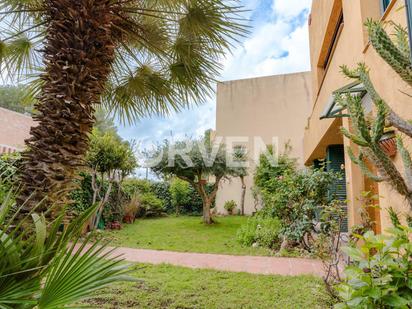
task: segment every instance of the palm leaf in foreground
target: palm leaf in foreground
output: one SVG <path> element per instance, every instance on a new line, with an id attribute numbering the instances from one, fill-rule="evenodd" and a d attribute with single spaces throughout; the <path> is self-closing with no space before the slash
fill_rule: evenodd
<path id="1" fill-rule="evenodd" d="M 90 237 L 80 244 L 79 240 L 79 232 L 84 223 L 88 221 L 91 215 L 96 211 L 96 207 L 91 207 L 61 231 L 63 215 L 59 215 L 54 221 L 47 223 L 44 216 L 35 213 L 36 207 L 31 213 L 27 214 L 17 226 L 13 226 L 16 216 L 13 204 L 6 201 L 0 208 L 0 309 L 17 308 L 28 308 L 51 309 L 64 308 L 85 298 L 90 297 L 91 293 L 110 284 L 120 281 L 129 280 L 127 276 L 129 270 L 119 257 L 113 256 L 113 251 L 108 251 L 105 244 L 98 242 L 90 244 Z"/>

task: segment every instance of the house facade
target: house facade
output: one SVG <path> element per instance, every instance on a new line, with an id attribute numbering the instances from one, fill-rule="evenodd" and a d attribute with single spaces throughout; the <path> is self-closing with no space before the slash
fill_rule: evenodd
<path id="1" fill-rule="evenodd" d="M 24 149 L 25 141 L 30 135 L 30 128 L 34 125 L 34 121 L 30 116 L 15 112 L 4 108 L 0 108 L 0 154 L 11 153 L 16 151 L 20 151 Z"/>
<path id="2" fill-rule="evenodd" d="M 246 149 L 248 157 L 248 174 L 245 178 L 246 191 L 245 200 L 245 214 L 252 214 L 260 206 L 255 203 L 252 190 L 253 186 L 253 175 L 258 158 L 264 148 L 268 145 L 278 146 L 279 152 L 285 152 L 285 145 L 290 146 L 289 155 L 297 159 L 299 164 L 303 167 L 303 136 L 312 104 L 311 83 L 311 72 L 300 73 L 256 78 L 223 82 L 217 84 L 217 104 L 216 129 L 215 136 L 222 137 L 227 146 L 240 146 Z M 225 213 L 224 206 L 225 201 L 234 200 L 239 207 L 241 199 L 242 184 L 239 178 L 232 179 L 224 181 L 216 197 L 216 205 L 218 213 Z"/>
<path id="3" fill-rule="evenodd" d="M 314 0 L 309 23 L 311 63 L 312 67 L 312 108 L 304 138 L 304 164 L 309 165 L 315 164 L 317 159 L 325 158 L 340 165 L 345 174 L 345 181 L 344 186 L 348 208 L 348 220 L 349 226 L 361 223 L 361 215 L 360 210 L 365 202 L 361 197 L 363 192 L 369 192 L 380 197 L 378 201 L 380 208 L 371 208 L 367 209 L 370 216 L 376 223 L 375 230 L 381 232 L 391 225 L 386 209 L 392 207 L 402 214 L 410 210 L 402 197 L 386 183 L 374 183 L 362 174 L 358 166 L 352 163 L 347 153 L 348 148 L 352 148 L 356 153 L 357 147 L 340 133 L 341 126 L 349 130 L 351 126 L 350 121 L 345 115 L 345 111 L 334 112 L 334 92 L 360 86 L 352 84 L 341 72 L 340 65 L 346 65 L 353 69 L 358 63 L 363 62 L 369 67 L 372 80 L 381 97 L 397 112 L 406 119 L 412 119 L 412 110 L 411 99 L 401 91 L 408 92 L 408 87 L 397 75 L 380 57 L 369 43 L 367 32 L 364 26 L 365 21 L 371 18 L 375 20 L 392 21 L 406 27 L 407 23 L 404 0 Z M 367 96 L 362 100 L 365 108 L 372 107 L 371 99 Z M 396 165 L 401 166 L 400 157 L 397 153 L 393 158 Z M 391 26 L 388 22 L 386 30 L 391 31 Z"/>
<path id="4" fill-rule="evenodd" d="M 401 214 L 410 211 L 403 198 L 386 183 L 376 183 L 370 180 L 361 173 L 360 168 L 351 161 L 347 153 L 349 147 L 357 153 L 357 146 L 341 135 L 340 128 L 352 129 L 345 111 L 335 110 L 334 93 L 343 89 L 356 90 L 357 85 L 343 75 L 340 66 L 356 67 L 358 63 L 363 62 L 369 67 L 372 80 L 378 92 L 395 111 L 406 119 L 412 119 L 412 108 L 410 96 L 406 95 L 411 90 L 380 57 L 369 43 L 367 31 L 363 24 L 369 19 L 391 21 L 406 27 L 407 23 L 404 0 L 313 0 L 309 24 L 311 67 L 311 72 L 220 83 L 217 92 L 217 120 L 216 127 L 218 136 L 263 136 L 266 143 L 270 143 L 269 139 L 274 136 L 279 136 L 279 145 L 289 142 L 292 147 L 291 156 L 297 158 L 301 165 L 312 166 L 326 159 L 328 169 L 343 171 L 345 176 L 339 186 L 339 198 L 347 202 L 347 227 L 361 223 L 361 209 L 366 202 L 362 197 L 364 192 L 370 192 L 378 197 L 379 208 L 366 208 L 371 218 L 376 222 L 375 231 L 380 233 L 390 226 L 390 220 L 386 210 L 391 206 Z M 241 184 L 237 178 L 223 184 L 216 201 L 218 212 L 224 213 L 223 206 L 225 201 L 234 200 L 239 203 L 241 194 Z M 256 210 L 252 193 L 254 165 L 250 167 L 247 182 L 246 213 L 252 213 Z M 371 99 L 366 95 L 363 100 L 365 108 L 372 108 Z M 402 166 L 400 155 L 395 153 L 393 160 L 398 167 Z M 392 26 L 389 22 L 386 27 L 389 32 Z M 410 143 L 407 148 L 412 149 Z"/>

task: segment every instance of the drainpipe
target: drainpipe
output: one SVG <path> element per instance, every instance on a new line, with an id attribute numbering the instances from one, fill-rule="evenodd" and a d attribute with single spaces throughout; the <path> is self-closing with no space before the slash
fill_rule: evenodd
<path id="1" fill-rule="evenodd" d="M 411 62 L 412 60 L 412 0 L 405 0 L 406 4 L 407 20 L 408 25 L 409 41 L 411 53 Z"/>

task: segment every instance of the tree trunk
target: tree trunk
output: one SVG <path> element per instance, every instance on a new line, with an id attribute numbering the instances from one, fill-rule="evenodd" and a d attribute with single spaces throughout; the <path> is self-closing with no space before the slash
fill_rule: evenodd
<path id="1" fill-rule="evenodd" d="M 212 224 L 213 222 L 212 218 L 211 217 L 210 209 L 211 205 L 211 201 L 207 198 L 204 200 L 203 201 L 203 222 L 206 224 Z"/>
<path id="2" fill-rule="evenodd" d="M 31 137 L 25 142 L 29 149 L 23 153 L 23 165 L 21 173 L 22 189 L 16 201 L 21 205 L 26 201 L 24 210 L 28 211 L 45 199 L 38 211 L 45 211 L 51 204 L 60 205 L 67 203 L 67 192 L 73 188 L 72 178 L 76 177 L 78 167 L 83 165 L 83 159 L 89 144 L 88 135 L 91 131 L 94 123 L 94 104 L 98 104 L 108 78 L 114 58 L 114 44 L 111 31 L 113 18 L 111 11 L 111 2 L 107 0 L 47 0 L 46 5 L 47 9 L 46 16 L 50 21 L 48 26 L 44 52 L 45 72 L 42 76 L 43 84 L 39 98 L 39 103 L 35 106 L 39 113 L 34 116 L 37 126 L 31 129 Z"/>
<path id="3" fill-rule="evenodd" d="M 241 200 L 240 204 L 241 210 L 241 215 L 243 216 L 245 213 L 245 202 L 246 186 L 245 181 L 243 176 L 239 177 L 241 178 L 242 189 L 241 194 Z"/>

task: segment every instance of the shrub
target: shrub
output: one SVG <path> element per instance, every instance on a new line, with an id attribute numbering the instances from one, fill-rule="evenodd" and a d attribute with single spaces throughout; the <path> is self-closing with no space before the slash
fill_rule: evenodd
<path id="1" fill-rule="evenodd" d="M 153 182 L 151 185 L 152 191 L 156 196 L 158 198 L 162 200 L 164 204 L 165 210 L 168 213 L 173 213 L 174 209 L 174 208 L 172 204 L 172 197 L 170 191 L 170 183 L 167 181 L 161 181 L 157 182 Z"/>
<path id="2" fill-rule="evenodd" d="M 412 227 L 398 226 L 389 230 L 389 235 L 376 235 L 370 231 L 366 233 L 362 236 L 358 236 L 361 241 L 360 247 L 352 246 L 344 249 L 353 262 L 345 269 L 346 278 L 344 282 L 338 286 L 338 292 L 343 301 L 335 307 L 338 308 L 412 308 L 412 244 L 410 238 L 412 234 Z"/>
<path id="3" fill-rule="evenodd" d="M 137 193 L 151 193 L 152 191 L 152 183 L 148 180 L 133 178 L 128 178 L 130 179 L 125 179 L 122 184 L 122 190 L 127 197 L 132 198 L 133 195 Z"/>
<path id="4" fill-rule="evenodd" d="M 328 204 L 332 202 L 330 189 L 332 184 L 342 176 L 338 173 L 312 168 L 301 170 L 297 169 L 293 160 L 284 155 L 279 157 L 279 164 L 275 166 L 270 165 L 266 157 L 261 155 L 259 166 L 256 171 L 255 178 L 255 183 L 264 205 L 263 210 L 266 216 L 279 218 L 282 224 L 282 233 L 288 245 L 297 243 L 309 250 L 310 245 L 307 242 L 307 236 L 313 232 L 316 221 L 316 215 L 320 207 Z"/>
<path id="5" fill-rule="evenodd" d="M 280 235 L 281 225 L 280 220 L 276 218 L 266 217 L 260 214 L 259 214 L 252 217 L 248 218 L 247 223 L 241 226 L 237 233 L 237 238 L 240 243 L 245 246 L 251 246 L 254 244 L 272 249 L 278 249 L 280 244 Z"/>
<path id="6" fill-rule="evenodd" d="M 73 202 L 70 207 L 70 210 L 76 215 L 77 215 L 83 212 L 87 209 L 92 206 L 93 195 L 91 175 L 85 172 L 81 172 L 79 178 L 75 180 L 77 188 L 70 193 L 70 197 Z"/>
<path id="7" fill-rule="evenodd" d="M 156 217 L 161 216 L 165 214 L 165 211 L 163 201 L 158 198 L 157 198 L 155 194 L 151 192 L 147 192 L 147 193 L 138 194 L 137 196 L 138 202 L 139 207 L 136 216 L 139 217 Z"/>
<path id="8" fill-rule="evenodd" d="M 169 190 L 172 198 L 172 204 L 175 209 L 176 215 L 180 214 L 182 208 L 190 202 L 190 185 L 188 182 L 181 180 L 177 178 L 174 178 L 171 182 Z"/>
<path id="9" fill-rule="evenodd" d="M 229 200 L 231 201 L 226 201 L 224 205 L 224 209 L 229 213 L 227 214 L 233 214 L 234 209 L 237 207 L 237 203 L 233 200 Z"/>

